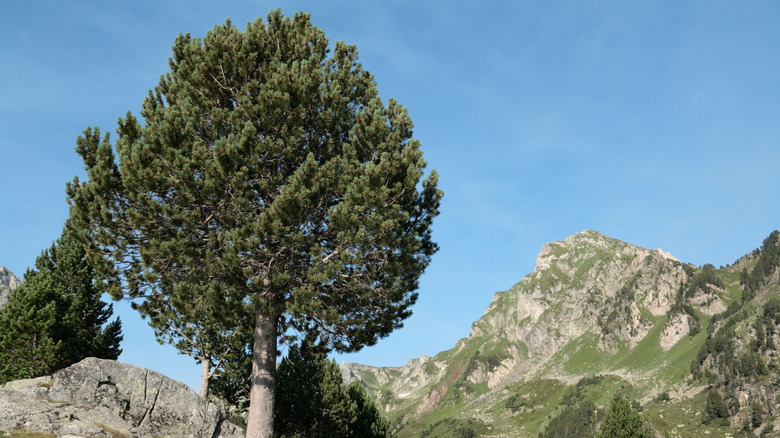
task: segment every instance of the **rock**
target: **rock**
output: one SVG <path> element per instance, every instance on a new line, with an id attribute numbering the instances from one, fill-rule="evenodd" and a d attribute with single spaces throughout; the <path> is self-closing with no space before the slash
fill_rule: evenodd
<path id="1" fill-rule="evenodd" d="M 690 333 L 690 328 L 691 318 L 688 314 L 682 313 L 678 313 L 671 316 L 664 328 L 660 336 L 660 346 L 665 352 Z"/>
<path id="2" fill-rule="evenodd" d="M 22 280 L 14 275 L 10 270 L 3 266 L 0 266 L 0 308 L 7 304 L 8 299 L 8 295 L 11 291 L 17 287 L 22 284 Z"/>
<path id="3" fill-rule="evenodd" d="M 153 371 L 109 360 L 88 358 L 50 376 L 10 382 L 0 388 L 0 430 L 24 430 L 54 434 L 58 436 L 97 437 L 142 437 L 161 436 L 169 438 L 187 437 L 208 438 L 237 438 L 243 436 L 243 431 L 234 425 L 221 419 L 218 407 L 203 400 L 185 385 Z"/>

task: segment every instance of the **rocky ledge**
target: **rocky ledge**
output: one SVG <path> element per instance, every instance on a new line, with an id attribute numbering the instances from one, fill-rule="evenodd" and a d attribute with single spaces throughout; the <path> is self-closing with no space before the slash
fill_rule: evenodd
<path id="1" fill-rule="evenodd" d="M 220 438 L 242 437 L 243 433 L 238 427 L 221 419 L 219 408 L 203 400 L 185 385 L 150 370 L 109 360 L 88 358 L 50 376 L 10 382 L 0 387 L 0 430 L 7 431 L 22 430 L 52 434 L 58 437 L 113 437 Z"/>
<path id="2" fill-rule="evenodd" d="M 21 285 L 22 281 L 21 279 L 13 275 L 10 270 L 3 266 L 0 266 L 0 307 L 3 307 L 7 302 L 9 293 L 14 289 L 20 285 Z"/>

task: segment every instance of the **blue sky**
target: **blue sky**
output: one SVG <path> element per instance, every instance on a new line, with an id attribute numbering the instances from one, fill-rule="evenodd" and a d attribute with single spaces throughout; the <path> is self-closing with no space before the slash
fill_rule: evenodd
<path id="1" fill-rule="evenodd" d="M 111 2 L 76 0 L 61 2 L 31 0 L 5 4 L 0 15 L 0 216 L 0 263 L 20 275 L 59 234 L 67 214 L 64 185 L 76 175 L 83 176 L 83 165 L 74 151 L 75 139 L 87 125 L 112 131 L 126 111 L 138 112 L 142 99 L 166 71 L 174 36 L 188 32 L 198 37 L 230 16 L 237 28 L 279 6 L 286 15 L 305 10 L 333 42 L 340 40 L 357 45 L 363 65 L 376 76 L 383 99 L 394 98 L 408 107 L 430 168 L 438 170 L 445 199 L 433 233 L 441 248 L 422 280 L 419 301 L 404 328 L 370 348 L 337 359 L 376 365 L 401 365 L 411 358 L 451 348 L 481 315 L 496 291 L 506 290 L 532 270 L 540 246 L 588 228 L 649 248 L 662 248 L 687 263 L 725 265 L 758 246 L 771 231 L 780 227 L 780 171 L 780 3 L 769 1 L 735 2 L 709 1 L 383 1 L 155 1 Z M 125 325 L 123 361 L 157 370 L 197 388 L 200 368 L 189 358 L 156 343 L 151 332 L 125 302 L 114 304 Z"/>

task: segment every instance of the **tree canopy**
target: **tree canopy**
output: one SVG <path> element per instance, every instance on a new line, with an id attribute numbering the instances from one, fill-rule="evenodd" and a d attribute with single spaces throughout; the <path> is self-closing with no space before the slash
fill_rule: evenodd
<path id="1" fill-rule="evenodd" d="M 121 352 L 119 345 L 122 339 L 120 318 L 108 323 L 112 313 L 112 306 L 101 301 L 101 290 L 94 287 L 92 268 L 86 263 L 84 250 L 73 237 L 72 232 L 66 227 L 62 237 L 36 259 L 35 268 L 27 271 L 24 276 L 25 282 L 10 293 L 7 304 L 0 309 L 0 383 L 18 379 L 36 377 L 52 373 L 88 357 L 116 359 Z"/>
<path id="2" fill-rule="evenodd" d="M 435 171 L 424 177 L 425 164 L 406 109 L 391 99 L 385 104 L 378 95 L 374 77 L 357 62 L 357 48 L 339 42 L 333 47 L 303 12 L 289 19 L 276 10 L 239 31 L 228 20 L 201 39 L 182 34 L 175 40 L 169 71 L 143 101 L 140 120 L 129 113 L 118 122 L 116 143 L 89 127 L 76 144 L 86 166 L 88 181 L 75 180 L 67 187 L 72 213 L 99 277 L 114 297 L 140 299 L 139 311 L 150 316 L 176 315 L 221 334 L 236 329 L 236 324 L 253 328 L 253 358 L 248 437 L 272 436 L 274 376 L 278 341 L 294 343 L 303 336 L 312 336 L 320 346 L 350 352 L 372 344 L 402 325 L 417 297 L 418 280 L 437 248 L 430 235 L 441 197 Z"/>

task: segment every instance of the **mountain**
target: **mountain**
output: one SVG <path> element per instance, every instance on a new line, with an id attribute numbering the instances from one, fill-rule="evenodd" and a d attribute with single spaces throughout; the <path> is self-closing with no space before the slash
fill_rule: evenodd
<path id="1" fill-rule="evenodd" d="M 395 424 L 400 437 L 452 437 L 465 436 L 517 437 L 556 436 L 562 422 L 572 421 L 572 412 L 584 412 L 591 431 L 581 436 L 591 436 L 617 390 L 633 400 L 645 420 L 657 433 L 688 437 L 692 432 L 720 434 L 743 430 L 770 434 L 774 426 L 774 413 L 780 406 L 780 371 L 776 367 L 780 333 L 780 245 L 776 231 L 757 250 L 725 268 L 684 264 L 664 251 L 644 249 L 588 229 L 562 241 L 545 244 L 538 255 L 535 270 L 507 291 L 497 293 L 481 318 L 472 324 L 470 333 L 449 350 L 409 361 L 405 367 L 374 367 L 347 363 L 341 365 L 346 381 L 361 381 Z"/>
<path id="2" fill-rule="evenodd" d="M 13 273 L 4 266 L 0 266 L 0 307 L 4 306 L 7 302 L 7 298 L 10 291 L 21 285 L 22 281 L 21 279 L 13 275 Z"/>

